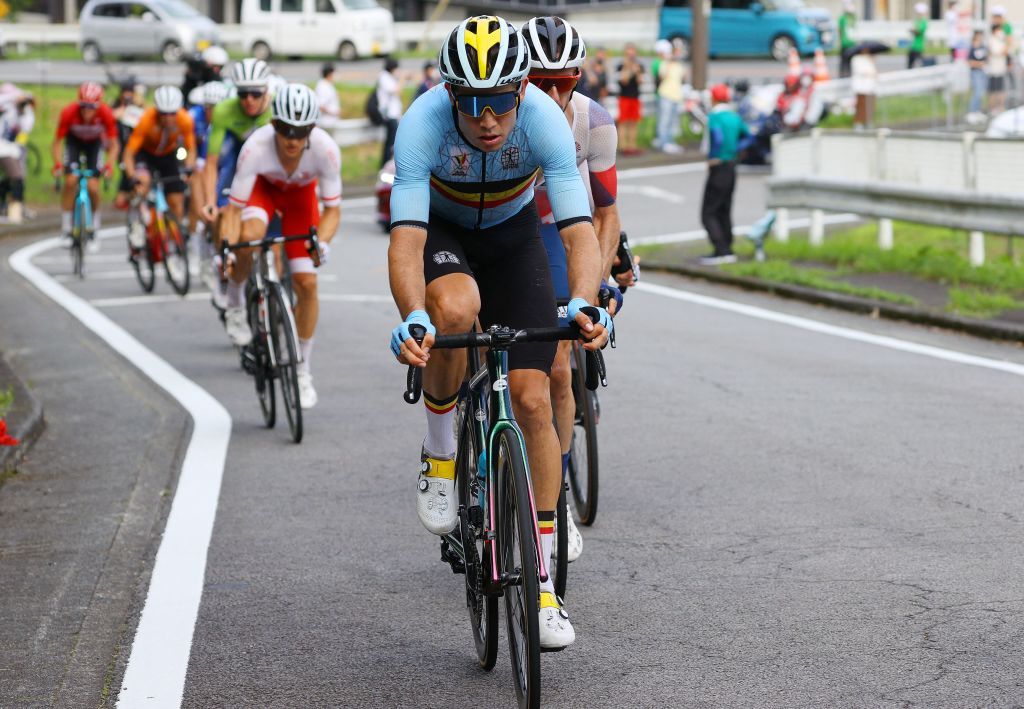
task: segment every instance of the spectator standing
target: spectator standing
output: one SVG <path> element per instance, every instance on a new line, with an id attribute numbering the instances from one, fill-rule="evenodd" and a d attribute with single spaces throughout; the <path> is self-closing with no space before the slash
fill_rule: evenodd
<path id="1" fill-rule="evenodd" d="M 919 2 L 914 5 L 915 18 L 912 26 L 911 33 L 913 37 L 908 55 L 908 61 L 907 68 L 912 69 L 919 63 L 923 63 L 923 55 L 925 50 L 926 34 L 928 26 L 928 18 L 929 8 L 927 4 L 923 2 Z"/>
<path id="2" fill-rule="evenodd" d="M 991 19 L 992 27 L 1001 27 L 1007 46 L 1007 72 L 1006 77 L 1007 85 L 1007 89 L 1013 89 L 1015 85 L 1013 66 L 1013 59 L 1016 49 L 1016 43 L 1012 26 L 1006 19 L 1006 9 L 1001 5 L 996 5 L 991 8 L 992 21 Z"/>
<path id="3" fill-rule="evenodd" d="M 988 51 L 983 32 L 979 30 L 973 33 L 971 46 L 968 55 L 968 63 L 970 70 L 971 96 L 968 113 L 966 117 L 969 124 L 982 123 L 985 119 L 983 101 L 987 92 L 987 85 L 988 79 L 986 71 L 988 60 Z"/>
<path id="4" fill-rule="evenodd" d="M 625 47 L 623 60 L 618 66 L 619 103 L 618 114 L 618 139 L 623 155 L 637 155 L 642 152 L 637 146 L 637 136 L 638 124 L 641 118 L 640 87 L 642 77 L 644 73 L 644 66 L 638 59 L 635 45 L 629 42 Z"/>
<path id="5" fill-rule="evenodd" d="M 399 65 L 398 61 L 392 58 L 388 58 L 378 79 L 376 87 L 378 106 L 383 119 L 386 130 L 381 162 L 381 168 L 390 160 L 393 154 L 394 143 L 399 121 L 403 111 L 400 92 L 404 84 L 404 78 L 400 77 L 397 72 Z"/>
<path id="6" fill-rule="evenodd" d="M 852 77 L 852 89 L 856 97 L 854 124 L 854 129 L 864 129 L 872 126 L 875 107 L 875 96 L 877 88 L 878 71 L 874 58 L 869 49 L 865 49 L 861 52 L 853 56 L 851 61 Z"/>
<path id="7" fill-rule="evenodd" d="M 843 12 L 838 21 L 838 28 L 840 43 L 840 78 L 845 78 L 851 76 L 851 60 L 856 42 L 851 34 L 856 26 L 857 18 L 854 4 L 852 0 L 845 0 Z"/>
<path id="8" fill-rule="evenodd" d="M 683 49 L 681 40 L 675 40 L 669 47 L 669 56 L 661 60 L 656 75 L 657 79 L 658 117 L 655 146 L 667 153 L 680 153 L 682 149 L 674 139 L 679 128 L 679 115 L 684 97 L 683 86 L 687 78 L 687 73 L 683 58 Z"/>
<path id="9" fill-rule="evenodd" d="M 731 213 L 736 177 L 736 165 L 737 149 L 740 139 L 750 133 L 736 110 L 730 103 L 730 90 L 725 84 L 717 84 L 711 88 L 712 108 L 707 118 L 708 172 L 703 195 L 701 217 L 713 249 L 712 254 L 701 259 L 703 265 L 714 265 L 736 262 L 736 257 L 732 250 L 733 235 Z"/>
<path id="10" fill-rule="evenodd" d="M 603 105 L 608 95 L 608 82 L 606 50 L 598 48 L 593 55 L 589 56 L 585 62 L 577 90 L 593 100 Z"/>
<path id="11" fill-rule="evenodd" d="M 335 68 L 332 63 L 327 62 L 322 65 L 320 78 L 315 85 L 315 90 L 320 112 L 320 124 L 330 124 L 341 119 L 341 107 L 336 87 L 334 82 L 335 74 Z"/>
<path id="12" fill-rule="evenodd" d="M 440 77 L 438 69 L 434 62 L 428 61 L 423 65 L 423 79 L 418 87 L 414 98 L 417 98 L 428 91 L 440 82 Z"/>
<path id="13" fill-rule="evenodd" d="M 1008 45 L 1001 26 L 993 26 L 988 42 L 988 59 L 986 69 L 988 77 L 988 107 L 989 115 L 993 116 L 1005 110 L 1006 86 L 1006 78 L 1008 71 Z"/>
<path id="14" fill-rule="evenodd" d="M 947 27 L 947 41 L 951 57 L 951 60 L 957 60 L 966 48 L 966 43 L 965 38 L 962 32 L 962 25 L 961 12 L 956 0 L 950 0 L 948 9 L 945 15 L 945 19 Z"/>

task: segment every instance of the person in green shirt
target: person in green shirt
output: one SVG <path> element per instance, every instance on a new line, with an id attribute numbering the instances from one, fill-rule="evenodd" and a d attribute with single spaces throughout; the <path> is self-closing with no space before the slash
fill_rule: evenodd
<path id="1" fill-rule="evenodd" d="M 923 2 L 917 2 L 914 7 L 916 17 L 913 23 L 911 31 L 913 38 L 908 55 L 908 60 L 907 69 L 913 69 L 917 64 L 922 63 L 925 46 L 926 34 L 928 26 L 928 18 L 929 8 L 927 4 Z"/>
<path id="2" fill-rule="evenodd" d="M 702 265 L 715 265 L 736 262 L 736 257 L 732 250 L 733 234 L 731 212 L 736 180 L 736 160 L 740 139 L 750 133 L 736 109 L 730 104 L 730 88 L 722 83 L 711 87 L 712 108 L 707 118 L 708 160 L 708 173 L 702 201 L 701 219 L 714 250 L 712 254 L 701 259 Z"/>
<path id="3" fill-rule="evenodd" d="M 852 31 L 855 27 L 857 20 L 853 0 L 845 0 L 843 14 L 839 17 L 838 26 L 840 49 L 840 78 L 850 77 L 851 73 L 851 60 L 856 42 L 852 36 Z"/>

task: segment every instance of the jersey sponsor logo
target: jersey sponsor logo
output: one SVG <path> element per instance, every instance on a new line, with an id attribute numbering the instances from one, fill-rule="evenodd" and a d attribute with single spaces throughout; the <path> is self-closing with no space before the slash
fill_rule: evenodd
<path id="1" fill-rule="evenodd" d="M 465 151 L 451 156 L 452 163 L 450 171 L 450 175 L 457 177 L 468 177 L 469 157 Z"/>
<path id="2" fill-rule="evenodd" d="M 514 145 L 509 145 L 501 152 L 501 164 L 503 169 L 507 170 L 517 168 L 520 163 L 520 150 L 518 146 Z"/>
<path id="3" fill-rule="evenodd" d="M 457 256 L 451 252 L 447 251 L 440 251 L 433 254 L 433 259 L 437 265 L 442 265 L 446 263 L 457 264 L 461 263 Z"/>

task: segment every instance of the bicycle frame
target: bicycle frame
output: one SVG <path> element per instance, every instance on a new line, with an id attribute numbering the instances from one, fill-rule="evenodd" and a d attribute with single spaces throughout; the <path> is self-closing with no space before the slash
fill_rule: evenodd
<path id="1" fill-rule="evenodd" d="M 93 222 L 93 217 L 91 200 L 88 191 L 88 181 L 97 175 L 92 169 L 82 169 L 74 166 L 69 174 L 78 178 L 78 190 L 75 201 L 82 204 L 82 211 L 83 223 L 79 225 L 80 229 L 90 229 Z M 81 232 L 78 237 L 81 238 Z"/>

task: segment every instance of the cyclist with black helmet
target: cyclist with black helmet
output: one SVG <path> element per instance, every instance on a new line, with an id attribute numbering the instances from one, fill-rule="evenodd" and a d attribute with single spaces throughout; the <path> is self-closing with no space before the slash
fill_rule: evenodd
<path id="1" fill-rule="evenodd" d="M 454 482 L 454 408 L 466 364 L 464 350 L 430 350 L 434 334 L 467 332 L 478 318 L 484 327 L 497 323 L 518 328 L 556 325 L 555 300 L 533 196 L 536 177 L 543 170 L 554 218 L 568 251 L 569 317 L 580 325 L 585 348 L 597 349 L 607 341 L 612 320 L 602 308 L 596 325 L 580 310 L 595 303 L 603 265 L 584 184 L 576 165 L 572 134 L 558 106 L 527 81 L 529 53 L 516 27 L 494 15 L 468 18 L 451 31 L 439 54 L 439 69 L 444 82 L 415 100 L 400 124 L 395 146 L 396 175 L 391 201 L 392 216 L 389 264 L 391 290 L 404 321 L 392 332 L 391 349 L 401 362 L 425 368 L 423 378 L 427 425 L 417 484 L 417 509 L 422 524 L 436 535 L 450 532 L 458 522 Z M 528 343 L 509 351 L 509 384 L 517 421 L 524 433 L 545 560 L 550 560 L 554 514 L 561 487 L 560 445 L 552 420 L 548 377 L 555 352 L 555 343 Z M 542 649 L 558 649 L 574 642 L 575 633 L 550 580 L 541 585 L 539 639 Z M 421 345 L 409 336 L 411 325 L 422 325 L 427 333 Z"/>
<path id="2" fill-rule="evenodd" d="M 610 115 L 600 104 L 575 90 L 587 57 L 585 44 L 577 30 L 562 18 L 548 16 L 533 18 L 520 29 L 531 55 L 529 82 L 549 95 L 560 107 L 572 130 L 577 165 L 587 187 L 596 231 L 602 254 L 602 275 L 609 274 L 618 246 L 621 225 L 616 202 L 617 190 L 616 156 L 617 138 L 615 124 Z M 558 342 L 558 349 L 551 371 L 551 396 L 561 448 L 563 477 L 568 465 L 575 415 L 570 358 L 572 342 Z M 542 237 L 548 256 L 556 298 L 567 299 L 570 293 L 565 249 L 556 227 L 546 189 L 543 183 L 537 195 Z M 582 537 L 570 514 L 568 520 L 568 561 L 574 561 L 582 552 Z"/>
<path id="3" fill-rule="evenodd" d="M 274 97 L 272 124 L 256 130 L 242 148 L 222 224 L 222 231 L 229 244 L 260 239 L 267 233 L 268 224 L 276 212 L 282 214 L 282 229 L 288 237 L 307 233 L 313 225 L 318 227 L 323 263 L 329 252 L 329 244 L 338 228 L 341 202 L 341 160 L 339 146 L 324 130 L 315 126 L 320 112 L 315 92 L 303 84 L 291 83 Z M 285 252 L 289 262 L 293 289 L 297 299 L 295 314 L 300 360 L 298 367 L 299 400 L 303 409 L 314 407 L 318 398 L 312 382 L 309 366 L 319 308 L 315 267 L 304 242 L 296 241 L 285 244 Z M 234 288 L 243 287 L 251 266 L 251 257 L 242 251 L 229 270 Z M 227 316 L 247 324 L 243 308 L 230 308 Z M 324 208 L 323 216 L 318 211 L 317 185 Z"/>

